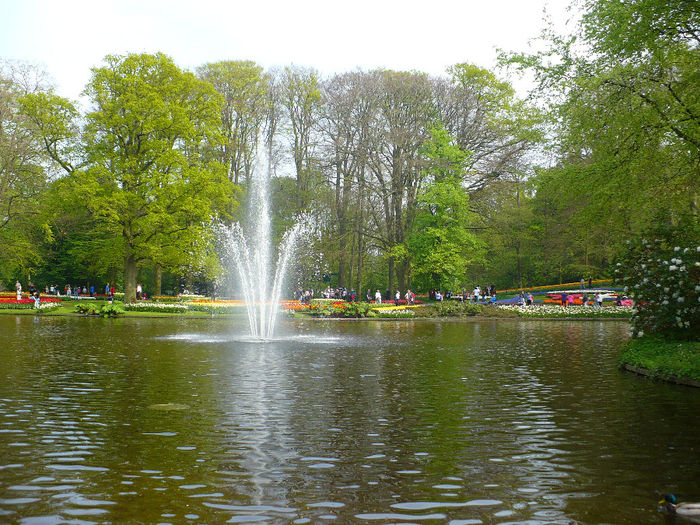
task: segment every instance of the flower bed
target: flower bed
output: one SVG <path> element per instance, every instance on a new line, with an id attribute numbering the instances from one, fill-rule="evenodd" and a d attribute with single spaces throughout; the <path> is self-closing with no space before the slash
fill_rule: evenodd
<path id="1" fill-rule="evenodd" d="M 213 306 L 220 305 L 243 305 L 246 303 L 242 300 L 220 300 L 200 299 L 196 299 L 198 300 L 189 301 L 190 304 L 196 304 L 215 305 Z"/>
<path id="2" fill-rule="evenodd" d="M 18 301 L 16 299 L 12 300 L 0 299 L 0 309 L 5 310 L 15 310 L 19 309 L 24 310 L 35 309 L 35 303 L 34 299 L 22 299 Z M 45 311 L 60 307 L 61 303 L 60 300 L 51 300 L 41 298 L 39 305 L 39 309 Z"/>
<path id="3" fill-rule="evenodd" d="M 123 306 L 126 311 L 153 312 L 160 313 L 182 313 L 187 311 L 188 309 L 187 305 L 176 303 L 148 303 L 140 302 L 138 303 L 130 303 Z"/>
<path id="4" fill-rule="evenodd" d="M 239 304 L 230 304 L 214 302 L 202 303 L 197 303 L 191 302 L 187 304 L 187 310 L 203 312 L 214 314 L 227 314 L 240 313 L 245 306 L 243 302 Z"/>
<path id="5" fill-rule="evenodd" d="M 578 317 L 583 318 L 630 318 L 633 312 L 632 308 L 628 306 L 606 306 L 601 308 L 590 306 L 582 306 L 540 305 L 527 306 L 513 305 L 498 305 L 497 308 L 517 313 L 520 317 L 545 318 L 574 318 Z"/>

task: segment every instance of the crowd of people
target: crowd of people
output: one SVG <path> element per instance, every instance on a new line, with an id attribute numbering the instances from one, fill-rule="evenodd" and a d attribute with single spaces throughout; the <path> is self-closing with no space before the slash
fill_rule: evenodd
<path id="1" fill-rule="evenodd" d="M 566 307 L 574 304 L 575 298 L 573 294 L 568 294 L 562 291 L 560 301 L 561 301 L 561 305 Z M 603 299 L 603 293 L 597 292 L 593 295 L 592 306 L 597 307 L 602 307 Z M 588 306 L 591 301 L 588 293 L 584 292 L 582 296 L 582 306 Z M 621 302 L 621 298 L 618 298 L 617 304 L 619 305 Z"/>
<path id="2" fill-rule="evenodd" d="M 50 296 L 79 298 L 80 297 L 97 297 L 95 286 L 65 284 L 63 288 L 54 284 L 45 286 L 43 294 Z M 28 285 L 28 295 L 34 299 L 37 307 L 40 301 L 41 293 L 37 286 L 31 280 Z M 110 303 L 114 300 L 115 289 L 114 285 L 107 283 L 104 289 L 104 295 Z M 18 301 L 22 299 L 23 289 L 21 282 L 18 279 L 15 284 L 16 298 Z M 139 282 L 137 286 L 137 299 L 145 299 L 146 297 L 142 290 L 142 286 Z"/>
<path id="3" fill-rule="evenodd" d="M 339 301 L 354 302 L 358 302 L 358 296 L 355 290 L 342 287 L 332 288 L 329 286 L 324 290 L 322 290 L 320 296 L 324 299 L 334 299 Z M 368 288 L 365 295 L 365 301 L 369 303 L 373 302 L 378 304 L 383 302 L 383 297 L 390 301 L 392 296 L 388 289 L 383 296 L 379 289 L 374 294 Z M 315 293 L 313 289 L 304 290 L 299 286 L 294 293 L 294 300 L 307 304 L 315 297 Z M 403 300 L 407 304 L 411 305 L 415 304 L 415 293 L 409 289 L 403 294 Z M 394 304 L 397 306 L 402 302 L 402 295 L 399 289 L 393 295 Z"/>
<path id="4" fill-rule="evenodd" d="M 440 301 L 452 299 L 456 299 L 460 301 L 471 301 L 475 302 L 480 301 L 486 301 L 495 302 L 497 298 L 496 295 L 496 288 L 494 284 L 482 287 L 477 285 L 470 291 L 463 289 L 460 293 L 454 294 L 450 290 L 443 292 L 440 290 L 431 289 L 429 292 L 429 298 L 433 301 Z"/>

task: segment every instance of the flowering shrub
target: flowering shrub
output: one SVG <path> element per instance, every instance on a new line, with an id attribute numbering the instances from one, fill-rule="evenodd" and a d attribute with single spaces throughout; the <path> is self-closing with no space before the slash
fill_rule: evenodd
<path id="1" fill-rule="evenodd" d="M 676 234 L 666 238 L 654 236 L 628 241 L 627 249 L 615 269 L 616 282 L 625 286 L 625 292 L 634 298 L 637 306 L 632 319 L 634 335 L 639 337 L 645 334 L 662 334 L 680 338 L 697 338 L 700 331 L 700 245 L 696 242 L 691 244 L 685 235 Z"/>
<path id="2" fill-rule="evenodd" d="M 543 305 L 538 305 L 529 306 L 511 305 L 497 305 L 499 309 L 516 313 L 521 317 L 542 318 L 573 318 L 577 317 L 586 318 L 628 318 L 632 315 L 633 309 L 628 306 L 610 306 L 600 307 L 576 305 L 572 306 L 550 305 L 547 304 Z"/>

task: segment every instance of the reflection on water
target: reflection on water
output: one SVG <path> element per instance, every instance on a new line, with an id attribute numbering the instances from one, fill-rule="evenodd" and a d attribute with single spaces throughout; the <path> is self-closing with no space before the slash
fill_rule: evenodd
<path id="1" fill-rule="evenodd" d="M 541 523 L 664 523 L 655 506 L 657 492 L 671 491 L 690 499 L 699 498 L 700 390 L 649 382 L 616 370 L 616 356 L 627 335 L 625 322 L 312 322 L 288 324 L 286 334 L 262 344 L 236 335 L 225 322 L 214 320 L 122 320 L 1 317 L 0 331 L 0 522 L 217 522 L 313 523 L 335 519 L 337 523 L 440 522 L 457 524 L 518 522 Z"/>

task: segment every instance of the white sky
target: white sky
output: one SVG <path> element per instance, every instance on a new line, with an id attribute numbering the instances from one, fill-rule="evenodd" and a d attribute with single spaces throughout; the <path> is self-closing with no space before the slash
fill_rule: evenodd
<path id="1" fill-rule="evenodd" d="M 43 66 L 55 81 L 60 95 L 76 99 L 89 79 L 91 67 L 100 66 L 104 55 L 161 51 L 171 56 L 180 67 L 193 70 L 198 65 L 219 60 L 253 60 L 265 67 L 293 64 L 314 67 L 324 75 L 356 69 L 386 68 L 400 70 L 417 70 L 440 76 L 450 64 L 469 62 L 488 68 L 494 67 L 498 48 L 509 50 L 527 50 L 528 41 L 538 36 L 544 25 L 544 9 L 561 32 L 569 16 L 567 0 L 360 0 L 345 2 L 334 0 L 209 0 L 0 0 L 0 58 L 25 61 Z"/>

